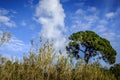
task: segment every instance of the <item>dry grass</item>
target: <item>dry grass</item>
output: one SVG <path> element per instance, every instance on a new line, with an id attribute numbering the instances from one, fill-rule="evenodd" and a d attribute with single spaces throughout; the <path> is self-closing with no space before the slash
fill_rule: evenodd
<path id="1" fill-rule="evenodd" d="M 57 56 L 58 55 L 55 55 L 53 47 L 49 42 L 46 42 L 44 45 L 39 48 L 35 50 L 30 49 L 30 56 L 28 57 L 24 56 L 22 61 L 21 62 L 16 60 L 17 61 L 13 62 L 8 60 L 6 60 L 1 57 L 0 72 L 0 80 L 115 80 L 115 77 L 113 75 L 106 71 L 101 68 L 98 63 L 90 64 L 84 64 L 80 61 L 75 64 L 77 65 L 74 65 L 74 62 L 70 61 L 70 59 L 61 55 Z M 38 53 L 40 54 L 35 54 Z"/>

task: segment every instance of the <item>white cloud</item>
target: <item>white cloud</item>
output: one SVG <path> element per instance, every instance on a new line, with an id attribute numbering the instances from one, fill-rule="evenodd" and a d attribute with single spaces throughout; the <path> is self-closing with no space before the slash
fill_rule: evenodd
<path id="1" fill-rule="evenodd" d="M 111 13 L 107 13 L 105 16 L 109 19 L 113 18 L 115 15 L 115 13 L 113 12 L 109 12 Z"/>
<path id="2" fill-rule="evenodd" d="M 1 46 L 0 50 L 6 50 L 14 52 L 24 52 L 28 51 L 29 47 L 30 46 L 26 44 L 21 40 L 17 39 L 16 37 L 13 37 L 10 39 L 11 40 L 5 43 Z"/>
<path id="3" fill-rule="evenodd" d="M 87 30 L 92 28 L 95 22 L 96 23 L 99 19 L 99 17 L 97 15 L 97 9 L 94 7 L 89 7 L 88 9 L 84 10 L 81 8 L 80 8 L 74 12 L 76 13 L 74 14 L 73 14 L 71 19 L 73 20 L 71 20 L 73 24 L 72 25 L 72 29 L 73 27 L 72 33 L 75 29 L 75 32 L 77 30 L 78 31 L 83 30 Z"/>
<path id="4" fill-rule="evenodd" d="M 112 25 L 117 23 L 116 21 L 115 23 L 116 20 L 113 21 L 115 22 L 111 22 L 114 24 L 110 24 L 110 23 L 109 19 L 115 17 L 117 17 L 115 16 L 119 14 L 117 13 L 120 13 L 119 9 L 118 9 L 114 12 L 105 13 L 103 16 L 98 16 L 102 14 L 100 12 L 97 8 L 93 7 L 89 7 L 85 10 L 84 10 L 81 8 L 80 8 L 77 10 L 76 11 L 74 15 L 73 13 L 71 20 L 72 18 L 72 24 L 73 22 L 72 27 L 72 32 L 77 31 L 75 30 L 79 31 L 84 30 L 82 31 L 87 30 L 92 30 L 98 33 L 104 37 L 111 41 L 116 39 L 115 38 L 116 35 L 114 31 L 115 30 L 115 26 L 113 27 Z"/>
<path id="5" fill-rule="evenodd" d="M 113 41 L 115 39 L 116 35 L 114 32 L 105 32 L 101 35 L 111 41 Z"/>
<path id="6" fill-rule="evenodd" d="M 15 23 L 12 21 L 11 21 L 9 17 L 5 16 L 0 16 L 0 23 L 10 27 L 15 27 Z"/>
<path id="7" fill-rule="evenodd" d="M 120 8 L 117 8 L 117 10 L 113 12 L 109 12 L 105 14 L 105 16 L 106 18 L 111 19 L 116 17 L 120 15 Z"/>
<path id="8" fill-rule="evenodd" d="M 88 11 L 92 12 L 96 12 L 97 11 L 96 7 L 90 7 L 89 6 Z"/>
<path id="9" fill-rule="evenodd" d="M 99 19 L 99 23 L 102 25 L 104 25 L 108 24 L 108 21 L 104 19 L 100 20 Z"/>
<path id="10" fill-rule="evenodd" d="M 66 29 L 65 30 L 64 24 L 65 26 L 64 21 L 65 16 L 64 9 L 62 7 L 61 3 L 60 5 L 60 0 L 40 0 L 39 3 L 36 8 L 36 12 L 35 17 L 36 15 L 37 20 L 41 25 L 42 23 L 42 26 L 41 35 L 45 38 L 52 40 L 54 40 L 55 45 L 54 45 L 56 49 L 63 49 L 63 46 L 65 46 L 65 42 L 66 40 L 63 34 Z"/>
<path id="11" fill-rule="evenodd" d="M 10 27 L 15 27 L 16 25 L 14 21 L 12 21 L 8 15 L 9 13 L 10 12 L 4 9 L 0 9 L 0 26 L 3 25 Z"/>
<path id="12" fill-rule="evenodd" d="M 106 32 L 106 27 L 103 25 L 99 25 L 93 30 L 96 31 L 97 31 L 101 33 Z"/>
<path id="13" fill-rule="evenodd" d="M 4 9 L 0 9 L 0 15 L 5 15 L 9 13 L 9 11 Z"/>
<path id="14" fill-rule="evenodd" d="M 75 13 L 75 14 L 80 15 L 84 13 L 84 10 L 82 9 L 78 9 Z"/>

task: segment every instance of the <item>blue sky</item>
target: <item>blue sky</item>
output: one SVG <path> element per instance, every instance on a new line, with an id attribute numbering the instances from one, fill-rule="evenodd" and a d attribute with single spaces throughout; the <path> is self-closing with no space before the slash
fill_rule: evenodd
<path id="1" fill-rule="evenodd" d="M 59 49 L 63 49 L 68 40 L 67 37 L 73 33 L 79 31 L 91 30 L 94 31 L 102 37 L 107 38 L 111 43 L 111 44 L 117 52 L 117 58 L 115 62 L 120 63 L 120 13 L 120 0 L 0 0 L 0 36 L 3 30 L 11 33 L 12 37 L 10 41 L 4 44 L 0 47 L 0 54 L 1 54 L 8 57 L 12 55 L 13 56 L 18 57 L 22 57 L 24 53 L 28 53 L 28 51 L 30 48 L 30 40 L 33 39 L 38 40 L 40 35 L 41 36 L 46 39 L 53 39 L 55 44 L 54 43 L 55 48 Z"/>

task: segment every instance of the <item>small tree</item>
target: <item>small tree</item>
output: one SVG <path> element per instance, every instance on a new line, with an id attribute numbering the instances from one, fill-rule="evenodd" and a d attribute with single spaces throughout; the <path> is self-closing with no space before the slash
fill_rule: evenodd
<path id="1" fill-rule="evenodd" d="M 115 62 L 116 56 L 116 52 L 112 47 L 110 44 L 110 42 L 106 39 L 101 37 L 94 32 L 92 31 L 84 31 L 86 32 L 80 31 L 80 32 L 74 33 L 69 37 L 70 41 L 67 47 L 66 48 L 66 49 L 71 56 L 71 53 L 74 57 L 78 59 L 79 57 L 80 59 L 80 52 L 84 53 L 84 59 L 86 63 L 88 63 L 90 58 L 94 57 L 98 55 L 100 59 L 101 57 L 104 61 L 109 63 L 110 64 L 116 63 Z"/>
<path id="2" fill-rule="evenodd" d="M 118 64 L 113 65 L 115 66 L 110 67 L 110 71 L 114 74 L 117 80 L 120 80 L 120 63 Z"/>

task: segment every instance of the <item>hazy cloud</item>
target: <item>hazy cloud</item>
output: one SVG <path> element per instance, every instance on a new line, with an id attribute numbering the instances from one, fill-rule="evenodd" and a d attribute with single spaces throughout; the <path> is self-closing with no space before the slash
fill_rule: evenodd
<path id="1" fill-rule="evenodd" d="M 5 15 L 9 13 L 9 11 L 4 9 L 0 9 L 0 15 Z"/>
<path id="2" fill-rule="evenodd" d="M 26 26 L 28 24 L 24 21 L 22 21 L 21 24 L 22 26 Z"/>
<path id="3" fill-rule="evenodd" d="M 0 9 L 0 26 L 4 25 L 10 27 L 15 27 L 16 25 L 14 21 L 13 22 L 9 16 L 8 17 L 9 11 L 4 9 Z"/>
<path id="4" fill-rule="evenodd" d="M 72 27 L 70 28 L 73 28 L 72 31 L 77 30 L 78 31 L 83 30 L 87 30 L 92 28 L 95 22 L 96 23 L 99 19 L 99 17 L 97 15 L 97 9 L 94 7 L 89 7 L 88 9 L 84 10 L 81 8 L 75 11 L 75 15 L 74 13 L 71 18 L 72 20 L 71 19 L 72 23 Z"/>
<path id="5" fill-rule="evenodd" d="M 0 50 L 6 50 L 14 52 L 20 52 L 18 53 L 28 51 L 29 47 L 30 46 L 26 44 L 21 40 L 17 39 L 16 37 L 13 37 L 10 39 L 11 40 L 5 43 L 1 46 Z"/>
<path id="6" fill-rule="evenodd" d="M 115 13 L 111 12 L 109 14 L 108 12 L 105 16 L 108 18 L 113 18 L 115 15 Z"/>

